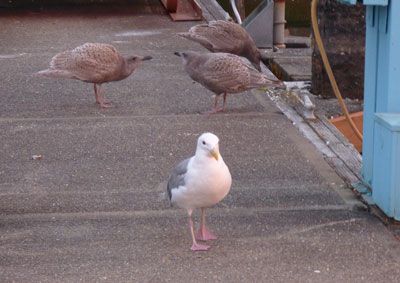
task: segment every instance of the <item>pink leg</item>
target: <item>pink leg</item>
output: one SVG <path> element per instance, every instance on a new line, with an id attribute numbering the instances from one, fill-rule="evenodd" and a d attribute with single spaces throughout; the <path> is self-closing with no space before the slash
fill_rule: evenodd
<path id="1" fill-rule="evenodd" d="M 223 98 L 223 104 L 222 111 L 226 111 L 225 110 L 226 103 L 227 93 L 224 93 Z"/>
<path id="2" fill-rule="evenodd" d="M 218 103 L 219 95 L 216 95 L 215 98 L 214 102 L 214 106 L 213 109 L 204 113 L 205 114 L 209 115 L 210 114 L 214 114 L 225 110 L 222 108 L 218 108 Z"/>
<path id="3" fill-rule="evenodd" d="M 104 108 L 108 108 L 111 107 L 111 102 L 107 100 L 104 98 L 103 97 L 100 92 L 100 84 L 97 88 L 97 84 L 94 84 L 94 89 L 95 93 L 96 103 L 100 104 L 100 107 Z"/>
<path id="4" fill-rule="evenodd" d="M 208 230 L 205 224 L 205 208 L 201 208 L 201 224 L 196 236 L 196 237 L 197 238 L 195 239 L 205 241 L 218 239 L 217 238 L 210 230 Z"/>
<path id="5" fill-rule="evenodd" d="M 193 243 L 192 244 L 191 250 L 194 251 L 207 251 L 210 247 L 206 245 L 199 244 L 196 242 L 196 238 L 195 238 L 193 225 L 192 214 L 193 209 L 188 209 L 189 219 L 189 225 L 191 233 Z"/>

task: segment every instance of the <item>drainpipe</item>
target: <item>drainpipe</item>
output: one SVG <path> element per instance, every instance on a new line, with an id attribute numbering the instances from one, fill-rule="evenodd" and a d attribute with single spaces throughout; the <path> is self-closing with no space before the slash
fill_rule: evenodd
<path id="1" fill-rule="evenodd" d="M 234 0 L 236 1 L 236 5 L 241 18 L 243 21 L 246 17 L 245 12 L 245 0 Z"/>
<path id="2" fill-rule="evenodd" d="M 236 5 L 236 1 L 234 0 L 230 0 L 230 3 L 236 19 L 238 24 L 242 24 L 242 17 Z M 240 4 L 243 4 L 241 1 Z M 240 6 L 239 8 L 241 8 Z"/>
<path id="3" fill-rule="evenodd" d="M 286 21 L 285 20 L 285 0 L 274 0 L 274 31 L 273 42 L 274 46 L 278 47 L 279 48 L 285 48 L 284 34 Z"/>

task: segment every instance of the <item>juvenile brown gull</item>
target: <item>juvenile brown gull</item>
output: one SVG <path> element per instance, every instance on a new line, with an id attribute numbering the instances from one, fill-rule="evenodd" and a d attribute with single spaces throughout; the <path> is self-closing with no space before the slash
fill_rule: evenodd
<path id="1" fill-rule="evenodd" d="M 260 63 L 261 55 L 254 41 L 244 28 L 240 25 L 232 22 L 221 20 L 211 21 L 206 24 L 202 24 L 191 27 L 188 32 L 178 34 L 178 35 L 199 43 L 212 52 L 221 52 L 233 54 L 247 58 L 254 66 L 259 71 L 261 71 Z"/>
<path id="2" fill-rule="evenodd" d="M 224 111 L 226 103 L 226 97 L 228 93 L 239 93 L 250 89 L 264 87 L 283 86 L 282 82 L 278 80 L 272 80 L 262 73 L 257 71 L 251 63 L 245 58 L 233 54 L 223 53 L 202 53 L 189 51 L 187 52 L 175 52 L 175 55 L 180 56 L 183 60 L 184 66 L 186 71 L 192 79 L 198 82 L 208 89 L 216 94 L 213 110 L 208 113 L 215 113 L 219 111 Z M 218 109 L 218 99 L 223 93 L 223 107 Z"/>
<path id="3" fill-rule="evenodd" d="M 94 92 L 97 103 L 103 108 L 110 107 L 111 103 L 104 98 L 100 92 L 101 83 L 123 80 L 133 73 L 142 61 L 153 59 L 149 56 L 142 57 L 134 55 L 128 57 L 124 57 L 118 52 L 114 46 L 108 44 L 96 43 L 86 43 L 74 49 L 59 53 L 52 58 L 50 64 L 49 68 L 36 73 L 37 75 L 55 78 L 61 78 L 74 79 L 94 84 Z"/>

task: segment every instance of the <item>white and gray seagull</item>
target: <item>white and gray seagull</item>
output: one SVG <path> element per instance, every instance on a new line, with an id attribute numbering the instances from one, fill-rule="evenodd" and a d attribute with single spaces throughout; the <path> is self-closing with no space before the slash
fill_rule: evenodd
<path id="1" fill-rule="evenodd" d="M 205 222 L 205 209 L 218 203 L 227 195 L 230 189 L 232 181 L 230 172 L 219 151 L 219 140 L 217 136 L 211 133 L 204 133 L 198 139 L 195 155 L 179 163 L 173 170 L 169 179 L 167 187 L 168 195 L 171 203 L 187 210 L 189 217 L 189 224 L 192 240 L 191 251 L 204 251 L 209 249 L 208 245 L 199 244 L 196 240 L 206 241 L 216 239 L 216 237 L 211 231 L 207 229 Z M 201 208 L 201 219 L 200 228 L 195 236 L 193 225 L 192 213 L 195 208 Z"/>

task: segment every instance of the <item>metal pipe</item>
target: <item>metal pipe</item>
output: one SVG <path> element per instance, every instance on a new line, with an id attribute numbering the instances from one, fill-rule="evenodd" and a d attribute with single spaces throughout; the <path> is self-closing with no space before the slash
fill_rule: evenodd
<path id="1" fill-rule="evenodd" d="M 238 24 L 242 24 L 242 20 L 238 10 L 236 4 L 235 0 L 230 0 L 230 3 L 235 16 Z"/>
<path id="2" fill-rule="evenodd" d="M 274 29 L 273 44 L 278 47 L 283 48 L 285 48 L 284 34 L 286 21 L 285 20 L 285 0 L 275 0 L 274 3 Z"/>

